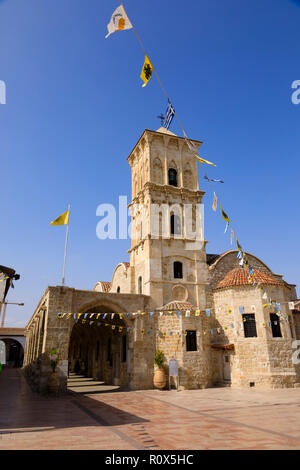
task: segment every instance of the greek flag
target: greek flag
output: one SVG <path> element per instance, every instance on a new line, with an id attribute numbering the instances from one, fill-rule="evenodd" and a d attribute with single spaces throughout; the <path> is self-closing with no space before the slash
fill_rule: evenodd
<path id="1" fill-rule="evenodd" d="M 169 102 L 165 117 L 164 121 L 163 126 L 164 127 L 168 130 L 171 124 L 175 114 L 175 111 L 171 103 Z"/>

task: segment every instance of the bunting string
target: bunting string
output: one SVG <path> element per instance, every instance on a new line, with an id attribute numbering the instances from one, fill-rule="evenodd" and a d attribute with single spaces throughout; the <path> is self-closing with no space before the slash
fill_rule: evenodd
<path id="1" fill-rule="evenodd" d="M 108 313 L 101 313 L 97 312 L 91 313 L 57 313 L 57 319 L 69 319 L 73 318 L 75 322 L 91 324 L 95 323 L 99 326 L 103 325 L 106 326 L 119 327 L 121 332 L 125 327 L 119 324 L 112 323 L 112 321 L 115 317 L 120 320 L 132 318 L 136 318 L 136 316 L 142 317 L 146 315 L 152 320 L 157 313 L 160 318 L 164 315 L 171 315 L 175 313 L 179 319 L 183 314 L 187 319 L 193 316 L 198 317 L 205 317 L 210 318 L 212 310 L 215 310 L 215 314 L 226 313 L 229 315 L 233 315 L 233 307 L 223 305 L 222 307 L 218 307 L 214 309 L 208 308 L 201 310 L 200 308 L 191 310 L 187 309 L 181 310 L 169 310 L 163 311 L 156 310 L 144 312 Z M 281 305 L 288 303 L 290 311 L 294 309 L 294 302 L 277 302 L 270 299 L 268 303 L 262 305 L 263 309 L 270 307 L 278 317 L 280 322 L 289 320 L 288 314 L 283 314 L 281 310 Z M 244 306 L 239 306 L 238 311 L 244 322 L 246 321 L 245 316 L 246 315 Z M 256 313 L 257 310 L 255 305 L 250 305 L 250 313 Z M 234 328 L 234 323 L 231 323 L 231 327 Z M 127 331 L 131 330 L 127 327 Z M 270 325 L 273 322 L 269 322 Z"/>
<path id="2" fill-rule="evenodd" d="M 145 56 L 145 61 L 141 76 L 144 82 L 144 86 L 147 84 L 151 77 L 153 71 L 164 95 L 167 100 L 168 104 L 172 106 L 172 113 L 176 118 L 183 133 L 186 143 L 197 159 L 200 165 L 201 170 L 204 174 L 204 178 L 208 183 L 211 190 L 214 196 L 213 210 L 216 211 L 217 200 L 219 201 L 222 217 L 226 221 L 225 234 L 230 224 L 231 226 L 231 233 L 230 244 L 235 236 L 238 250 L 243 255 L 239 264 L 242 268 L 246 267 L 251 268 L 243 250 L 242 249 L 239 243 L 237 235 L 237 231 L 233 228 L 231 220 L 223 210 L 213 184 L 215 182 L 224 183 L 224 181 L 220 179 L 215 179 L 209 178 L 203 165 L 204 163 L 216 166 L 215 164 L 204 159 L 198 156 L 198 150 L 196 147 L 188 138 L 181 120 L 175 109 L 171 104 L 171 101 L 165 87 L 164 86 L 156 68 L 153 64 L 151 57 L 147 51 L 139 34 L 133 23 L 129 18 L 122 0 L 119 0 L 121 6 L 113 13 L 110 24 L 108 25 L 109 35 L 112 32 L 124 29 L 130 29 L 132 28 L 140 46 Z M 249 283 L 256 285 L 255 278 L 255 274 L 249 274 Z M 122 17 L 119 21 L 117 28 L 115 18 L 115 17 Z M 120 9 L 124 9 L 123 10 L 120 15 Z M 113 30 L 110 29 L 114 23 Z"/>
<path id="3" fill-rule="evenodd" d="M 116 333 L 127 333 L 136 331 L 144 336 L 146 332 L 144 327 L 137 329 L 133 327 L 128 327 L 115 323 L 110 323 L 100 320 L 91 320 L 96 313 L 92 313 L 90 318 L 84 318 L 86 314 L 79 320 L 80 324 L 90 326 L 94 325 L 99 326 L 109 327 Z M 202 328 L 203 335 L 209 333 L 212 335 L 220 335 L 231 329 L 236 331 L 239 335 L 239 332 L 244 329 L 243 325 L 247 321 L 244 317 L 242 321 L 232 322 L 228 326 L 209 328 Z M 182 335 L 187 336 L 188 330 L 178 331 L 180 330 L 162 330 L 160 329 L 156 331 L 156 337 L 164 338 L 169 337 Z M 283 323 L 284 320 L 289 321 L 285 316 L 280 315 L 278 320 L 258 323 L 253 320 L 256 324 L 260 325 L 264 328 L 272 328 L 273 325 L 277 325 Z M 57 319 L 69 318 L 74 314 L 58 314 Z M 154 330 L 148 329 L 146 334 L 152 335 Z M 296 326 L 296 331 L 300 331 L 300 328 Z M 197 331 L 197 336 L 200 336 L 200 331 Z"/>

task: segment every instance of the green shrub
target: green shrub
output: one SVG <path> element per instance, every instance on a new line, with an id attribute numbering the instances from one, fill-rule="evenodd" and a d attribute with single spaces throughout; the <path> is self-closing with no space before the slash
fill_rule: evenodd
<path id="1" fill-rule="evenodd" d="M 165 360 L 164 357 L 164 353 L 162 351 L 158 350 L 155 353 L 154 359 L 155 365 L 159 368 L 161 368 L 163 365 Z"/>
<path id="2" fill-rule="evenodd" d="M 57 349 L 53 349 L 49 351 L 50 359 L 50 364 L 53 371 L 54 373 L 55 371 L 59 361 L 58 355 L 58 351 Z"/>

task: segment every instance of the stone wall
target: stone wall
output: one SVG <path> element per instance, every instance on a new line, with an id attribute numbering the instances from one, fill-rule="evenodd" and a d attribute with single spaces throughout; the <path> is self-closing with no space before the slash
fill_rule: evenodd
<path id="1" fill-rule="evenodd" d="M 59 349 L 59 361 L 58 368 L 61 384 L 61 391 L 66 389 L 69 355 L 69 346 L 71 334 L 75 323 L 73 318 L 66 320 L 61 320 L 57 318 L 58 313 L 76 312 L 81 313 L 91 311 L 95 308 L 98 312 L 126 312 L 143 311 L 148 305 L 149 299 L 143 295 L 104 293 L 93 291 L 76 290 L 72 288 L 57 286 L 59 287 L 48 287 L 44 294 L 26 328 L 27 345 L 25 350 L 24 365 L 27 377 L 31 378 L 35 388 L 42 392 L 46 391 L 46 377 L 50 370 L 49 353 L 51 349 Z M 132 368 L 131 372 L 130 383 L 134 386 L 141 381 L 144 373 L 146 382 L 149 374 L 137 365 L 137 373 L 135 369 L 134 357 L 131 362 Z M 106 369 L 105 378 L 109 379 L 110 372 Z M 138 372 L 139 378 L 135 378 Z M 121 365 L 121 370 L 125 368 Z"/>
<path id="2" fill-rule="evenodd" d="M 155 350 L 163 350 L 166 361 L 165 370 L 168 377 L 169 371 L 168 366 L 170 359 L 174 358 L 178 361 L 179 373 L 179 381 L 181 389 L 188 389 L 203 388 L 212 385 L 212 365 L 211 360 L 210 337 L 209 333 L 210 329 L 210 320 L 202 314 L 196 318 L 193 314 L 189 317 L 185 317 L 183 312 L 179 318 L 173 313 L 164 312 L 161 317 L 158 313 L 155 317 L 153 327 L 156 333 L 156 337 Z M 187 330 L 196 331 L 197 351 L 187 351 L 185 333 Z"/>
<path id="3" fill-rule="evenodd" d="M 294 327 L 294 338 L 298 340 L 300 340 L 300 312 L 295 310 L 294 310 L 292 315 Z"/>
<path id="4" fill-rule="evenodd" d="M 161 316 L 157 311 L 150 319 L 149 312 L 150 298 L 144 295 L 105 293 L 77 290 L 65 287 L 48 287 L 26 328 L 25 372 L 34 389 L 42 393 L 46 392 L 48 375 L 50 371 L 49 351 L 54 348 L 59 350 L 59 361 L 58 368 L 61 392 L 66 389 L 68 369 L 74 370 L 77 358 L 86 361 L 83 372 L 92 377 L 136 389 L 153 388 L 154 360 L 155 351 L 159 349 L 163 351 L 166 359 L 165 368 L 168 376 L 168 362 L 173 356 L 178 360 L 180 383 L 182 389 L 202 388 L 221 383 L 226 379 L 225 366 L 230 368 L 232 386 L 249 386 L 252 382 L 256 387 L 263 386 L 273 387 L 294 386 L 299 384 L 299 366 L 292 363 L 293 343 L 289 322 L 280 323 L 283 338 L 273 338 L 271 330 L 267 325 L 269 319 L 270 309 L 263 309 L 262 291 L 258 287 L 246 286 L 212 291 L 210 298 L 211 316 L 206 316 L 202 307 L 200 316 L 186 316 L 182 311 L 180 316 L 166 311 Z M 67 320 L 57 318 L 58 312 L 102 312 L 125 313 L 138 311 L 146 313 L 120 319 L 118 315 L 112 320 L 108 317 L 107 326 L 85 320 L 81 327 L 85 329 L 80 332 L 80 322 L 75 323 L 73 316 Z M 255 305 L 257 337 L 251 338 L 244 338 L 243 324 L 239 309 L 242 304 L 246 313 L 251 313 L 251 306 Z M 289 296 L 289 291 L 286 287 L 278 288 L 271 286 L 267 289 L 267 295 L 282 303 L 282 313 L 289 314 L 286 300 Z M 185 333 L 188 329 L 196 332 L 197 351 L 187 351 Z M 122 337 L 125 333 L 127 337 L 127 348 L 126 361 L 122 361 Z M 111 361 L 107 355 L 109 339 L 111 343 Z M 295 329 L 298 324 L 298 314 L 293 314 Z M 226 350 L 227 345 L 233 345 L 233 350 Z M 99 342 L 98 359 L 96 355 L 97 342 Z M 77 353 L 81 346 L 81 354 Z M 111 328 L 116 323 L 116 329 Z"/>
<path id="5" fill-rule="evenodd" d="M 263 308 L 262 290 L 258 287 L 248 286 L 237 287 L 215 290 L 213 295 L 214 299 L 215 322 L 213 340 L 217 344 L 234 344 L 234 354 L 230 354 L 231 378 L 232 386 L 249 386 L 251 382 L 255 386 L 281 387 L 286 386 L 296 386 L 300 381 L 300 377 L 292 361 L 292 337 L 289 322 L 282 319 L 280 325 L 282 338 L 273 338 L 271 329 L 269 325 L 270 313 L 274 312 L 272 308 Z M 272 286 L 268 286 L 263 289 L 269 297 L 281 303 L 281 310 L 284 315 L 290 315 L 288 308 L 289 290 L 285 287 L 280 288 Z M 239 310 L 240 305 L 244 307 L 245 314 L 254 313 L 256 322 L 257 337 L 245 338 L 244 333 L 243 320 Z M 252 311 L 253 305 L 256 312 Z M 231 307 L 232 312 L 228 313 Z M 219 329 L 219 333 L 215 330 Z"/>

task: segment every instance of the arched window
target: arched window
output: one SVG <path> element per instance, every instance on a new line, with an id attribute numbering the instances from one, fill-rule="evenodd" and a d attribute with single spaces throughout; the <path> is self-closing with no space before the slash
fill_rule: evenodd
<path id="1" fill-rule="evenodd" d="M 178 279 L 182 279 L 183 278 L 183 274 L 182 263 L 180 262 L 174 262 L 174 266 L 173 264 L 174 270 L 174 278 Z"/>
<path id="2" fill-rule="evenodd" d="M 181 233 L 181 221 L 179 216 L 174 214 L 171 214 L 170 221 L 170 233 L 173 235 L 180 235 Z"/>
<path id="3" fill-rule="evenodd" d="M 177 179 L 177 170 L 173 168 L 170 168 L 168 171 L 168 177 L 169 185 L 176 186 L 176 187 L 178 186 Z"/>
<path id="4" fill-rule="evenodd" d="M 138 279 L 138 293 L 141 294 L 142 294 L 142 279 L 141 275 Z"/>
<path id="5" fill-rule="evenodd" d="M 118 286 L 117 289 L 117 293 L 120 293 L 120 286 Z"/>

